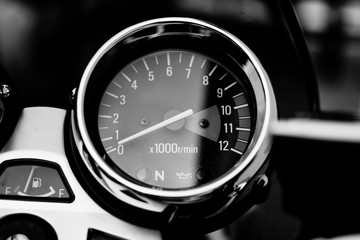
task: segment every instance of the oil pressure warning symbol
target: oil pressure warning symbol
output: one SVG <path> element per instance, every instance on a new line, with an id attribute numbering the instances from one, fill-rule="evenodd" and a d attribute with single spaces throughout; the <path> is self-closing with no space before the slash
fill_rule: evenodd
<path id="1" fill-rule="evenodd" d="M 50 199 L 54 200 L 59 199 L 63 200 L 72 198 L 69 191 L 57 169 L 52 166 L 30 165 L 13 165 L 2 168 L 0 179 L 0 197 L 7 198 L 12 198 L 16 199 L 21 198 L 37 198 Z"/>

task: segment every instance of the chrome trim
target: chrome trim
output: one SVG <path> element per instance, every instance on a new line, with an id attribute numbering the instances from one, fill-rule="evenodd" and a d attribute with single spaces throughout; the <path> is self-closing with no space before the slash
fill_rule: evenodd
<path id="1" fill-rule="evenodd" d="M 97 52 L 86 67 L 79 86 L 77 94 L 76 109 L 76 125 L 82 140 L 88 152 L 101 170 L 114 179 L 120 184 L 139 193 L 159 198 L 171 202 L 195 201 L 206 198 L 211 193 L 227 184 L 232 180 L 237 179 L 236 184 L 237 186 L 251 178 L 265 161 L 271 148 L 271 137 L 268 133 L 270 123 L 277 120 L 277 110 L 275 102 L 275 97 L 268 77 L 260 62 L 255 55 L 245 44 L 232 34 L 218 27 L 204 21 L 188 18 L 171 17 L 151 20 L 134 25 L 118 33 L 103 45 Z M 105 163 L 103 159 L 96 150 L 90 138 L 86 128 L 84 108 L 85 104 L 85 95 L 90 77 L 96 65 L 105 54 L 117 44 L 136 31 L 143 29 L 151 25 L 159 25 L 159 30 L 164 31 L 161 27 L 162 24 L 194 24 L 211 30 L 219 33 L 229 40 L 230 43 L 234 44 L 244 52 L 250 60 L 248 65 L 243 67 L 250 80 L 251 84 L 254 89 L 257 105 L 257 121 L 254 136 L 246 152 L 243 157 L 243 161 L 237 165 L 223 177 L 218 180 L 193 189 L 178 191 L 173 191 L 154 189 L 138 185 L 125 179 L 120 176 L 110 167 Z"/>

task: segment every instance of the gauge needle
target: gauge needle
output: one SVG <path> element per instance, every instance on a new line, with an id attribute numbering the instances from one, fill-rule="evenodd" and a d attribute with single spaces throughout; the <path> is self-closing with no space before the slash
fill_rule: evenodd
<path id="1" fill-rule="evenodd" d="M 119 141 L 118 142 L 119 145 L 121 145 L 125 143 L 133 140 L 140 137 L 150 133 L 167 126 L 181 120 L 190 116 L 194 114 L 193 110 L 191 109 L 189 109 L 176 115 L 157 124 L 142 131 L 128 137 Z"/>
<path id="2" fill-rule="evenodd" d="M 32 166 L 30 173 L 25 186 L 24 193 L 27 193 L 29 187 L 31 182 L 32 177 L 36 168 L 37 168 L 36 166 Z"/>

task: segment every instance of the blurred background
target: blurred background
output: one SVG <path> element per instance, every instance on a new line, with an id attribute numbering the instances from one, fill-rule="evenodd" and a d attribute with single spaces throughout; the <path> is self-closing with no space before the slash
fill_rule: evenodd
<path id="1" fill-rule="evenodd" d="M 302 25 L 314 63 L 319 83 L 321 106 L 323 110 L 330 111 L 338 111 L 359 114 L 360 110 L 360 8 L 360 0 L 354 0 L 340 1 L 338 0 L 292 0 L 299 19 Z"/>

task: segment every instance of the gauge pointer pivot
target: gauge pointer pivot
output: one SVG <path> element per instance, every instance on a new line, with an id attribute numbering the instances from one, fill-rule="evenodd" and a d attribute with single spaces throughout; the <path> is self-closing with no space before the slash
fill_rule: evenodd
<path id="1" fill-rule="evenodd" d="M 157 124 L 142 131 L 121 140 L 117 142 L 119 143 L 117 144 L 121 145 L 125 143 L 133 140 L 148 134 L 162 128 L 181 120 L 186 118 L 194 114 L 194 113 L 192 109 L 189 109 L 176 115 Z"/>

